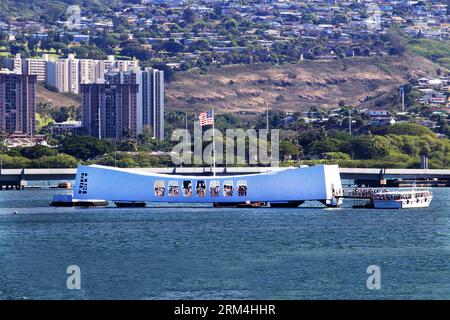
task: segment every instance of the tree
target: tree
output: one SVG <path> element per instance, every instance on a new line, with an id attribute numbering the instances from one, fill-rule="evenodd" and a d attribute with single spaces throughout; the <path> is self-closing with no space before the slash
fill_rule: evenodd
<path id="1" fill-rule="evenodd" d="M 142 133 L 138 135 L 138 140 L 141 145 L 143 145 L 148 144 L 152 142 L 153 133 L 152 128 L 148 125 L 144 125 L 143 128 Z"/>
<path id="2" fill-rule="evenodd" d="M 175 53 L 177 53 L 183 51 L 184 47 L 183 44 L 180 43 L 176 41 L 172 38 L 170 38 L 169 41 L 165 42 L 162 47 L 162 48 L 168 52 Z"/>
<path id="3" fill-rule="evenodd" d="M 65 43 L 61 42 L 54 42 L 49 44 L 49 47 L 55 49 L 55 51 L 59 53 L 60 52 L 64 49 L 68 48 L 67 47 L 67 45 Z"/>
<path id="4" fill-rule="evenodd" d="M 342 24 L 340 23 L 344 24 L 348 22 L 348 19 L 346 15 L 344 14 L 338 14 L 334 15 L 332 23 L 335 25 L 336 24 Z"/>
<path id="5" fill-rule="evenodd" d="M 24 45 L 16 42 L 14 42 L 9 45 L 11 55 L 15 55 L 19 53 L 23 53 L 26 52 L 26 49 Z"/>
<path id="6" fill-rule="evenodd" d="M 389 43 L 389 54 L 394 55 L 401 55 L 405 52 L 406 48 L 406 46 L 405 39 L 400 36 L 399 34 L 392 31 L 393 32 L 389 32 L 384 36 L 386 42 Z"/>
<path id="7" fill-rule="evenodd" d="M 106 153 L 111 149 L 111 145 L 107 142 L 93 137 L 87 136 L 74 136 L 72 137 L 67 137 L 60 143 L 59 151 L 73 156 L 83 160 L 91 159 Z"/>
<path id="8" fill-rule="evenodd" d="M 74 157 L 66 154 L 58 154 L 60 155 L 48 156 L 44 156 L 38 159 L 32 161 L 31 166 L 31 167 L 56 168 L 75 168 L 77 165 L 79 161 Z"/>
<path id="9" fill-rule="evenodd" d="M 192 9 L 188 8 L 186 8 L 185 10 L 184 8 L 182 15 L 182 19 L 186 21 L 187 23 L 191 23 L 195 22 L 196 17 L 195 13 Z"/>
<path id="10" fill-rule="evenodd" d="M 209 50 L 209 43 L 207 39 L 202 39 L 197 41 L 196 41 L 191 44 L 190 47 L 192 51 L 205 51 Z"/>
<path id="11" fill-rule="evenodd" d="M 422 147 L 419 153 L 419 155 L 429 157 L 429 156 L 431 152 L 431 148 L 430 150 L 429 146 L 426 146 L 426 145 Z"/>
<path id="12" fill-rule="evenodd" d="M 121 55 L 132 57 L 136 58 L 140 60 L 146 60 L 150 59 L 152 55 L 150 51 L 140 46 L 136 45 L 128 45 L 121 50 Z"/>
<path id="13" fill-rule="evenodd" d="M 284 161 L 291 158 L 292 157 L 296 159 L 297 158 L 299 154 L 299 150 L 297 146 L 290 141 L 286 140 L 280 142 L 280 150 L 279 148 L 281 160 Z"/>
<path id="14" fill-rule="evenodd" d="M 56 122 L 64 122 L 68 120 L 70 116 L 70 109 L 67 107 L 63 106 L 58 110 L 52 112 L 52 117 L 55 121 Z"/>
<path id="15" fill-rule="evenodd" d="M 413 123 L 396 123 L 388 128 L 388 133 L 390 134 L 401 135 L 414 135 L 412 136 L 429 135 L 433 136 L 435 135 L 433 131 L 426 127 Z"/>
<path id="16" fill-rule="evenodd" d="M 344 145 L 341 151 L 349 154 L 353 154 L 355 158 L 360 159 L 379 159 L 385 157 L 389 154 L 389 145 L 388 141 L 385 137 L 377 136 L 358 136 L 353 138 L 350 142 Z"/>
<path id="17" fill-rule="evenodd" d="M 238 26 L 238 24 L 236 20 L 232 18 L 230 18 L 223 22 L 224 27 L 228 30 L 236 30 Z"/>
<path id="18" fill-rule="evenodd" d="M 57 154 L 57 150 L 48 147 L 43 145 L 34 145 L 36 146 L 22 148 L 20 151 L 20 154 L 25 157 L 29 159 L 38 159 L 45 156 L 54 156 Z"/>
<path id="19" fill-rule="evenodd" d="M 27 43 L 27 47 L 29 51 L 34 51 L 36 50 L 39 43 L 39 40 L 37 38 L 31 37 L 33 38 L 28 39 Z"/>
<path id="20" fill-rule="evenodd" d="M 134 152 L 138 150 L 138 141 L 134 139 L 126 139 L 128 140 L 121 141 L 118 146 L 118 150 L 123 151 Z"/>
<path id="21" fill-rule="evenodd" d="M 316 15 L 312 13 L 306 13 L 308 14 L 303 14 L 301 17 L 301 23 L 311 23 L 316 24 L 318 21 L 318 19 Z"/>
<path id="22" fill-rule="evenodd" d="M 371 52 L 369 48 L 364 48 L 362 51 L 362 55 L 367 57 L 368 56 L 369 56 Z"/>

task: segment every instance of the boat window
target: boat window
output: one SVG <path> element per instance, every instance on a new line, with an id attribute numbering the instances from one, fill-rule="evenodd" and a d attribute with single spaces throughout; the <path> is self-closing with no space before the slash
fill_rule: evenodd
<path id="1" fill-rule="evenodd" d="M 175 197 L 179 196 L 179 182 L 177 181 L 169 181 L 168 188 L 170 198 L 171 197 Z"/>
<path id="2" fill-rule="evenodd" d="M 206 186 L 205 181 L 197 181 L 196 186 L 196 192 L 197 196 L 202 197 L 204 197 L 206 192 Z"/>
<path id="3" fill-rule="evenodd" d="M 213 181 L 210 181 L 210 193 L 211 197 L 218 197 L 220 193 L 220 185 L 219 181 L 215 180 L 211 180 Z"/>
<path id="4" fill-rule="evenodd" d="M 241 180 L 237 182 L 238 194 L 238 196 L 247 196 L 247 180 Z"/>
<path id="5" fill-rule="evenodd" d="M 155 188 L 155 195 L 158 197 L 163 197 L 165 193 L 165 185 L 164 181 L 155 181 L 154 190 Z"/>
<path id="6" fill-rule="evenodd" d="M 183 196 L 189 197 L 192 196 L 192 182 L 188 180 L 184 180 L 186 181 L 183 181 Z"/>
<path id="7" fill-rule="evenodd" d="M 224 182 L 223 191 L 223 195 L 226 197 L 232 197 L 233 195 L 233 181 L 231 180 L 227 180 L 225 181 Z"/>

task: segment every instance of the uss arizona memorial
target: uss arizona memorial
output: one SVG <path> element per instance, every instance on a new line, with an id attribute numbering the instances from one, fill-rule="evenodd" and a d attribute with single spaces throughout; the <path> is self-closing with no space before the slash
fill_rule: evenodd
<path id="1" fill-rule="evenodd" d="M 74 201 L 112 201 L 116 203 L 158 202 L 175 203 L 207 203 L 236 204 L 261 202 L 268 203 L 272 206 L 288 206 L 296 207 L 309 200 L 317 200 L 328 206 L 337 206 L 339 202 L 339 196 L 342 192 L 342 187 L 338 165 L 320 165 L 312 167 L 287 168 L 269 172 L 256 174 L 225 176 L 192 176 L 161 174 L 142 172 L 131 169 L 123 169 L 95 165 L 89 166 L 80 165 L 77 170 L 76 180 L 72 196 Z"/>

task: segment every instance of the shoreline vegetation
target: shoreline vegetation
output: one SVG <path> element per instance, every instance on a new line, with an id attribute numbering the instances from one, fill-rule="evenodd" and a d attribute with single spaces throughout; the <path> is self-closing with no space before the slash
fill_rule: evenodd
<path id="1" fill-rule="evenodd" d="M 373 128 L 367 132 L 363 132 L 368 128 L 355 126 L 355 134 L 351 135 L 346 131 L 330 130 L 301 122 L 288 124 L 289 126 L 281 131 L 279 147 L 280 166 L 293 166 L 323 164 L 338 164 L 343 167 L 378 168 L 419 168 L 421 155 L 429 159 L 429 169 L 450 169 L 450 139 L 439 136 L 431 130 L 421 125 L 410 123 L 398 123 L 390 126 Z M 170 152 L 179 141 L 160 141 L 152 139 L 147 133 L 134 138 L 118 141 L 106 139 L 102 140 L 86 136 L 55 136 L 50 142 L 58 148 L 39 145 L 28 147 L 3 148 L 1 157 L 3 169 L 14 168 L 73 168 L 80 164 L 96 164 L 126 168 L 141 167 L 173 167 Z M 217 121 L 217 128 L 223 132 L 229 123 Z M 257 123 L 253 129 L 265 128 L 262 124 Z M 227 164 L 227 166 L 249 166 L 247 161 L 242 165 Z M 223 137 L 224 159 L 227 141 Z M 246 156 L 248 157 L 249 142 L 246 142 Z M 203 164 L 193 165 L 193 167 L 206 166 Z M 218 160 L 217 167 L 224 166 Z M 211 143 L 207 142 L 204 147 Z"/>

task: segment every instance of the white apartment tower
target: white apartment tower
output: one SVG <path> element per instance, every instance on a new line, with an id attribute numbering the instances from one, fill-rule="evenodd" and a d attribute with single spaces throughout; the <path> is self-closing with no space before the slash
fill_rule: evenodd
<path id="1" fill-rule="evenodd" d="M 6 59 L 6 67 L 12 71 L 16 74 L 31 75 L 37 75 L 37 82 L 46 82 L 46 64 L 49 59 L 49 55 L 45 54 L 39 59 L 33 58 L 29 58 L 23 59 L 20 53 L 13 58 Z"/>
<path id="2" fill-rule="evenodd" d="M 90 59 L 80 59 L 79 62 L 79 80 L 80 84 L 86 84 L 95 83 L 97 79 L 96 71 L 96 67 L 97 61 Z"/>
<path id="3" fill-rule="evenodd" d="M 14 58 L 10 58 L 6 59 L 6 68 L 7 68 L 12 71 L 16 74 L 22 74 L 22 60 L 21 55 L 19 52 Z"/>
<path id="4" fill-rule="evenodd" d="M 164 72 L 153 68 L 146 68 L 145 70 L 137 73 L 136 77 L 136 81 L 139 85 L 137 102 L 138 108 L 138 132 L 142 132 L 142 128 L 147 125 L 151 127 L 153 133 L 153 137 L 160 140 L 164 140 Z"/>
<path id="5" fill-rule="evenodd" d="M 56 61 L 48 61 L 46 69 L 47 74 L 46 77 L 46 81 L 48 85 L 55 88 L 60 92 L 70 92 L 75 94 L 79 94 L 79 60 L 75 58 L 73 54 L 69 54 L 68 58 L 60 59 Z"/>
<path id="6" fill-rule="evenodd" d="M 76 59 L 73 54 L 69 54 L 68 58 L 55 61 L 48 61 L 46 69 L 47 73 L 46 77 L 48 85 L 55 88 L 60 92 L 69 92 L 75 94 L 79 93 L 80 84 L 91 84 L 99 81 L 103 81 L 104 77 L 107 72 L 112 70 L 121 72 L 128 71 L 139 71 L 139 65 L 137 60 L 115 60 L 115 56 L 108 56 L 108 60 Z"/>

